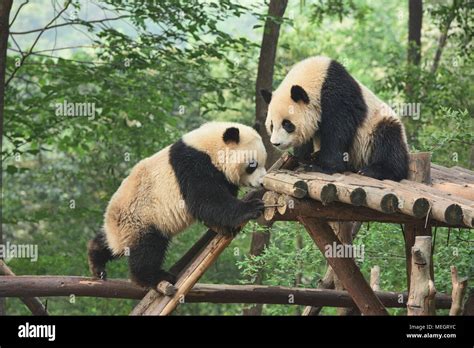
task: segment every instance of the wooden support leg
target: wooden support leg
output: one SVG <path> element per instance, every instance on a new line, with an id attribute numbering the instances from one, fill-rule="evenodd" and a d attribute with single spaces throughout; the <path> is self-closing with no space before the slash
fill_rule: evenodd
<path id="1" fill-rule="evenodd" d="M 328 257 L 327 259 L 330 265 L 352 298 L 363 315 L 388 315 L 387 311 L 368 284 L 353 259 L 349 258 L 340 258 Z M 299 221 L 303 223 L 308 232 L 322 253 L 325 254 L 327 246 L 339 245 L 341 243 L 328 223 L 319 219 L 299 217 Z"/>
<path id="2" fill-rule="evenodd" d="M 455 266 L 451 266 L 452 286 L 453 286 L 452 293 L 452 305 L 449 314 L 451 316 L 461 315 L 463 308 L 463 300 L 465 296 L 467 289 L 468 282 L 468 278 L 459 278 L 458 275 L 457 269 Z"/>
<path id="3" fill-rule="evenodd" d="M 432 237 L 432 228 L 429 224 L 426 228 L 423 223 L 416 224 L 412 223 L 408 223 L 404 225 L 404 235 L 405 247 L 406 263 L 407 285 L 408 294 L 410 291 L 411 276 L 412 254 L 412 248 L 415 243 L 415 238 L 418 236 L 427 236 Z M 432 258 L 433 258 L 433 253 L 430 253 L 431 260 L 430 261 L 430 272 L 431 278 L 434 282 L 434 266 Z"/>
<path id="4" fill-rule="evenodd" d="M 337 237 L 345 244 L 352 244 L 353 240 L 359 231 L 362 224 L 361 222 L 334 222 L 329 224 L 335 232 Z M 329 289 L 344 290 L 341 282 L 337 278 L 332 268 L 328 266 L 325 276 L 318 284 L 318 289 Z M 311 307 L 309 306 L 304 309 L 302 316 L 315 316 L 319 314 L 323 307 Z M 338 308 L 338 315 L 360 315 L 356 307 L 351 308 Z"/>
<path id="5" fill-rule="evenodd" d="M 435 315 L 435 301 L 434 301 L 436 290 L 430 275 L 431 249 L 431 236 L 417 236 L 415 239 L 415 244 L 412 249 L 411 283 L 408 302 L 407 305 L 407 315 Z"/>
<path id="6" fill-rule="evenodd" d="M 29 308 L 33 315 L 42 316 L 47 316 L 49 315 L 45 307 L 42 303 L 39 298 L 35 297 L 21 297 L 20 300 Z M 5 264 L 3 260 L 0 260 L 0 275 L 5 276 L 15 276 L 15 275 L 11 269 Z"/>

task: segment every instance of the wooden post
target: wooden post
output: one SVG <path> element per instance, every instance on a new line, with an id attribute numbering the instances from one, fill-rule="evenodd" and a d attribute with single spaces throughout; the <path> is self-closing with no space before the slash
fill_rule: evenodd
<path id="1" fill-rule="evenodd" d="M 451 308 L 449 314 L 451 316 L 455 316 L 460 315 L 463 311 L 463 300 L 466 293 L 468 280 L 469 279 L 465 278 L 459 279 L 457 269 L 455 266 L 451 266 L 451 275 L 453 288 L 452 291 L 452 303 Z"/>
<path id="2" fill-rule="evenodd" d="M 380 267 L 376 265 L 371 270 L 370 280 L 370 284 L 371 288 L 375 291 L 380 291 Z"/>
<path id="3" fill-rule="evenodd" d="M 39 298 L 35 297 L 21 297 L 20 300 L 29 308 L 33 315 L 42 316 L 47 316 L 49 315 L 45 307 L 42 303 Z M 3 276 L 15 276 L 14 272 L 7 266 L 3 260 L 0 260 L 0 275 Z"/>
<path id="4" fill-rule="evenodd" d="M 427 184 L 431 184 L 431 152 L 420 152 L 418 153 L 410 153 L 409 158 L 409 167 L 408 180 L 419 182 Z"/>
<path id="5" fill-rule="evenodd" d="M 363 315 L 388 315 L 387 311 L 364 278 L 360 270 L 353 259 L 347 258 L 327 257 L 328 262 L 333 269 L 335 273 L 349 293 Z M 342 244 L 334 233 L 334 232 L 327 222 L 312 218 L 299 217 L 299 221 L 302 222 L 311 237 L 322 253 L 325 254 L 327 246 L 333 247 Z"/>
<path id="6" fill-rule="evenodd" d="M 410 279 L 412 272 L 411 268 L 412 264 L 412 248 L 415 242 L 416 236 L 432 236 L 432 230 L 430 225 L 426 226 L 422 223 L 414 224 L 408 223 L 404 225 L 404 236 L 405 246 L 406 264 L 407 286 L 408 293 L 410 291 L 411 281 Z M 409 160 L 409 167 L 408 180 L 429 185 L 431 182 L 431 153 L 427 152 L 421 152 L 419 153 L 411 153 Z M 434 281 L 434 267 L 433 262 L 430 262 L 431 279 Z"/>
<path id="7" fill-rule="evenodd" d="M 412 249 L 412 257 L 411 282 L 408 302 L 407 307 L 408 315 L 435 315 L 435 304 L 434 299 L 436 292 L 435 287 L 430 275 L 430 262 L 432 261 L 431 250 L 431 236 L 417 236 L 415 240 L 415 244 Z"/>

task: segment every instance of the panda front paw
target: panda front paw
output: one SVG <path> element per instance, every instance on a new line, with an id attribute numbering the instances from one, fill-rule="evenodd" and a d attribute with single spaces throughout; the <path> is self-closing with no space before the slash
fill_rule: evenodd
<path id="1" fill-rule="evenodd" d="M 265 208 L 263 200 L 259 199 L 254 199 L 245 203 L 245 210 L 246 210 L 244 214 L 242 214 L 242 222 L 247 222 L 245 221 L 256 219 L 261 216 Z"/>

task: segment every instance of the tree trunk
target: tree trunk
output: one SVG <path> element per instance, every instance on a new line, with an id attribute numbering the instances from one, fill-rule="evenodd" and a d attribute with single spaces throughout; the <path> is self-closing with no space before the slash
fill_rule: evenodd
<path id="1" fill-rule="evenodd" d="M 409 20 L 408 25 L 409 29 L 408 38 L 408 63 L 416 65 L 420 65 L 421 55 L 421 39 L 422 17 L 423 11 L 422 4 L 422 0 L 409 0 Z"/>
<path id="2" fill-rule="evenodd" d="M 255 122 L 257 130 L 262 137 L 268 155 L 267 159 L 266 168 L 269 168 L 281 155 L 269 141 L 269 137 L 264 126 L 267 112 L 267 105 L 260 95 L 260 89 L 266 89 L 271 90 L 272 88 L 274 67 L 280 28 L 280 24 L 274 18 L 282 18 L 285 12 L 287 4 L 287 0 L 271 0 L 269 4 L 268 16 L 265 23 L 260 53 L 256 83 L 256 115 Z M 250 255 L 260 255 L 268 244 L 270 239 L 270 230 L 263 233 L 255 232 L 252 235 L 252 240 L 250 250 Z M 243 310 L 243 315 L 261 315 L 262 309 L 262 305 L 260 304 Z M 260 273 L 254 283 L 261 284 L 263 275 Z"/>
<path id="3" fill-rule="evenodd" d="M 438 67 L 440 62 L 442 53 L 446 45 L 448 34 L 451 24 L 455 17 L 456 10 L 458 5 L 458 2 L 454 0 L 451 9 L 450 13 L 441 29 L 441 33 L 438 42 L 438 46 L 434 56 L 433 63 L 431 69 L 431 73 L 436 73 Z"/>
<path id="4" fill-rule="evenodd" d="M 0 148 L 3 148 L 3 136 L 4 114 L 4 104 L 5 86 L 6 64 L 7 47 L 9 32 L 9 16 L 13 0 L 2 0 L 0 3 Z M 0 315 L 5 315 L 5 302 L 3 298 L 0 298 Z M 0 245 L 3 244 L 3 233 L 0 227 Z M 3 182 L 0 176 L 0 188 L 3 192 Z M 0 223 L 2 223 L 2 217 L 1 204 L 0 207 Z M 3 172 L 3 162 L 2 164 L 2 174 Z"/>
<path id="5" fill-rule="evenodd" d="M 275 60 L 280 28 L 280 24 L 274 18 L 282 18 L 285 12 L 288 0 L 271 0 L 269 6 L 268 16 L 265 23 L 260 53 L 257 76 L 256 83 L 256 123 L 258 126 L 258 132 L 262 137 L 268 156 L 266 166 L 268 168 L 279 158 L 280 154 L 271 144 L 268 135 L 264 126 L 267 112 L 267 105 L 260 94 L 260 89 L 265 89 L 272 90 L 273 76 Z"/>

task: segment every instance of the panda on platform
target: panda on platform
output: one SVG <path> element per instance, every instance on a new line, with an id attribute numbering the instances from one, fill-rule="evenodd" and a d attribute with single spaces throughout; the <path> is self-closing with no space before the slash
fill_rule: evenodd
<path id="1" fill-rule="evenodd" d="M 199 128 L 184 135 L 180 140 L 137 164 L 112 197 L 106 210 L 103 231 L 88 243 L 88 253 L 90 269 L 95 276 L 105 278 L 105 263 L 118 256 L 128 255 L 131 277 L 137 284 L 147 287 L 155 287 L 162 279 L 175 283 L 175 276 L 163 270 L 162 266 L 170 239 L 198 220 L 211 227 L 218 227 L 231 233 L 241 224 L 251 219 L 256 219 L 263 212 L 264 204 L 262 200 L 258 199 L 243 201 L 236 198 L 239 186 L 260 187 L 266 173 L 264 165 L 267 155 L 260 135 L 252 128 L 238 123 L 212 122 L 203 125 Z"/>
<path id="2" fill-rule="evenodd" d="M 265 124 L 273 145 L 282 150 L 294 147 L 296 156 L 302 160 L 311 163 L 308 169 L 330 174 L 335 172 L 354 171 L 364 175 L 378 179 L 389 179 L 397 181 L 407 178 L 408 172 L 408 148 L 403 125 L 391 108 L 379 99 L 367 88 L 352 77 L 341 64 L 326 57 L 311 57 L 296 64 L 290 71 L 277 89 L 272 93 L 266 90 L 261 90 L 261 95 L 268 105 L 268 112 Z M 319 149 L 316 155 L 311 154 Z"/>

